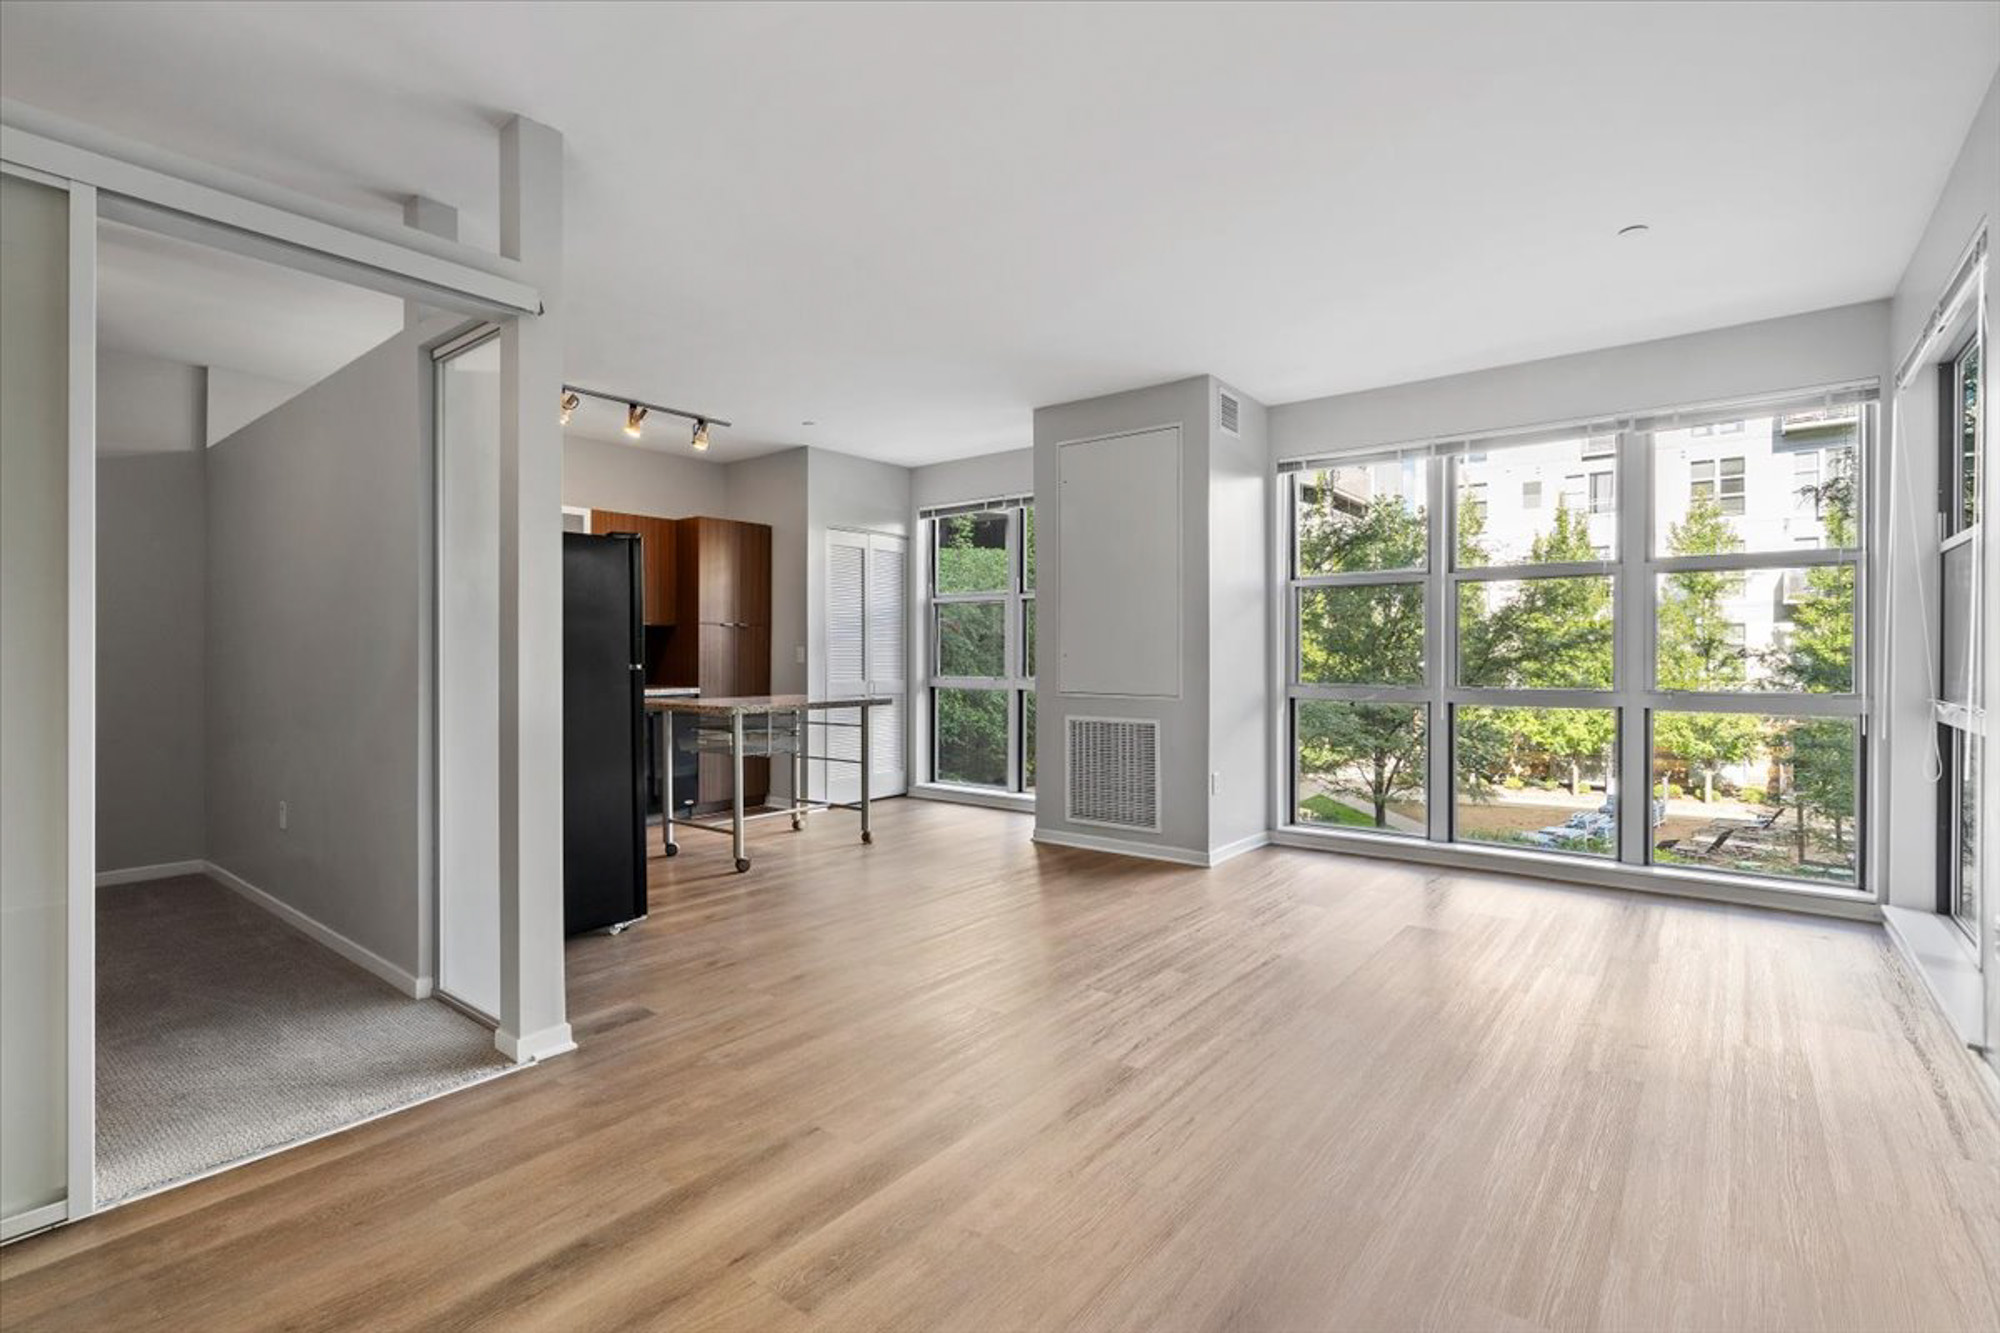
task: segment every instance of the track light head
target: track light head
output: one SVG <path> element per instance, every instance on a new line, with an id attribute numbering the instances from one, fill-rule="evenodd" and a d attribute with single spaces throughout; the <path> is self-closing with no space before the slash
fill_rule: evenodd
<path id="1" fill-rule="evenodd" d="M 709 447 L 708 422 L 704 419 L 697 419 L 691 435 L 691 447 L 697 451 L 706 451 Z"/>
<path id="2" fill-rule="evenodd" d="M 560 400 L 560 424 L 565 426 L 569 424 L 575 410 L 580 406 L 581 400 L 580 396 L 574 391 L 565 391 Z"/>
<path id="3" fill-rule="evenodd" d="M 640 438 L 642 434 L 642 424 L 648 414 L 648 409 L 633 403 L 628 405 L 628 413 L 627 420 L 623 428 L 625 434 L 634 439 Z"/>

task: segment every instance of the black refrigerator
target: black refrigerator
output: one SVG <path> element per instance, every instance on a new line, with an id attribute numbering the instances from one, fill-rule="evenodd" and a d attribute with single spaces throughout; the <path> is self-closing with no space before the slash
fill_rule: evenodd
<path id="1" fill-rule="evenodd" d="M 646 915 L 645 836 L 646 820 L 642 573 L 640 539 L 632 534 L 598 535 L 564 533 L 564 696 L 563 747 L 565 931 L 569 934 L 625 925 Z"/>

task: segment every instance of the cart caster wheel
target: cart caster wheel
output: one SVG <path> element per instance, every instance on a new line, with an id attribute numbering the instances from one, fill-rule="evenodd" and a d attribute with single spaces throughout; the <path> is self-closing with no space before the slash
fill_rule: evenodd
<path id="1" fill-rule="evenodd" d="M 872 832 L 864 832 L 862 835 L 862 842 L 865 844 L 872 844 L 873 838 Z"/>
<path id="2" fill-rule="evenodd" d="M 673 857 L 678 855 L 679 849 L 678 844 L 668 843 L 663 847 L 663 855 L 667 857 Z"/>
<path id="3" fill-rule="evenodd" d="M 735 860 L 735 868 L 738 873 L 748 872 L 751 864 L 750 860 L 746 858 L 739 858 Z"/>
<path id="4" fill-rule="evenodd" d="M 796 831 L 802 830 L 803 822 L 796 817 L 791 820 L 791 830 Z"/>

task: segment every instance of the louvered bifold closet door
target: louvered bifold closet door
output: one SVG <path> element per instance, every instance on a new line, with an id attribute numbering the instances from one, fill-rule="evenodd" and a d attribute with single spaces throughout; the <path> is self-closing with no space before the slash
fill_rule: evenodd
<path id="1" fill-rule="evenodd" d="M 831 530 L 827 538 L 826 581 L 826 631 L 827 671 L 825 693 L 830 696 L 867 692 L 867 535 Z M 812 753 L 841 761 L 858 758 L 858 735 L 851 725 L 857 720 L 850 709 L 814 714 L 811 727 Z M 859 789 L 851 762 L 810 764 L 809 783 L 812 795 L 832 800 L 851 800 Z"/>
<path id="2" fill-rule="evenodd" d="M 890 698 L 892 703 L 871 710 L 871 796 L 899 795 L 907 788 L 906 701 L 907 697 L 908 631 L 907 593 L 909 578 L 907 544 L 903 539 L 879 534 L 869 535 L 866 613 L 867 659 L 866 672 L 870 693 Z"/>

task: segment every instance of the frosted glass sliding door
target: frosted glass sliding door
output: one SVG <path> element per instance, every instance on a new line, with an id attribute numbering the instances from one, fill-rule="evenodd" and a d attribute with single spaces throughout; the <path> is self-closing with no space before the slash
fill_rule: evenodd
<path id="1" fill-rule="evenodd" d="M 63 189 L 0 174 L 0 737 L 0 1036 L 0 1237 L 62 1220 L 69 1182 L 68 793 L 70 198 Z"/>
<path id="2" fill-rule="evenodd" d="M 499 826 L 499 563 L 500 345 L 497 336 L 437 361 L 438 567 L 438 989 L 452 1000 L 491 1019 L 500 1013 Z"/>

